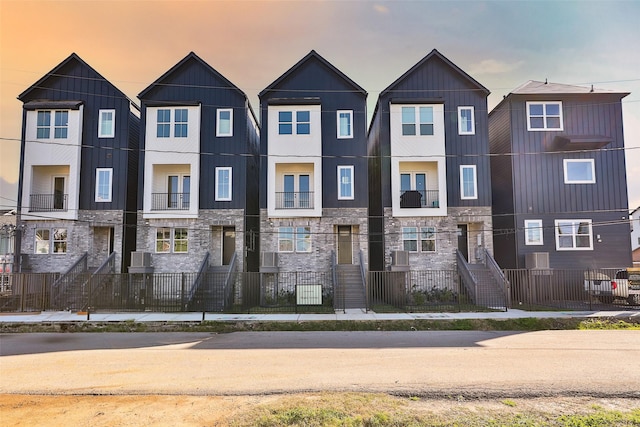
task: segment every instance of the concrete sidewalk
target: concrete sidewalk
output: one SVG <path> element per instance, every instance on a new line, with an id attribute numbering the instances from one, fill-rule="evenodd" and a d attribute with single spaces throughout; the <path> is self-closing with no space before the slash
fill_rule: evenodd
<path id="1" fill-rule="evenodd" d="M 341 310 L 333 314 L 297 314 L 293 313 L 277 314 L 237 314 L 205 313 L 204 321 L 237 322 L 267 322 L 272 321 L 295 322 L 322 321 L 374 321 L 397 320 L 422 320 L 486 319 L 551 318 L 580 318 L 615 317 L 619 318 L 640 317 L 640 311 L 567 311 L 537 312 L 518 310 L 513 309 L 506 312 L 492 312 L 432 313 L 384 313 L 366 312 L 360 309 L 350 309 L 345 312 Z M 203 320 L 203 312 L 177 313 L 140 312 L 110 313 L 86 313 L 45 311 L 33 313 L 0 313 L 0 323 L 48 323 L 71 322 L 122 322 L 126 321 L 141 322 L 199 322 Z"/>

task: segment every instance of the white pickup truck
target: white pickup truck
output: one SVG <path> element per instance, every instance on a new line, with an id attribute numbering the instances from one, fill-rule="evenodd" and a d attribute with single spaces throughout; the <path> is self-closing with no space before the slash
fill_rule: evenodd
<path id="1" fill-rule="evenodd" d="M 612 303 L 615 299 L 625 299 L 631 305 L 640 305 L 640 268 L 627 268 L 629 269 L 619 270 L 615 273 L 615 277 L 611 278 L 604 273 L 592 271 L 585 272 L 585 283 L 584 281 L 585 290 L 591 295 L 596 297 L 603 303 L 608 304 Z"/>

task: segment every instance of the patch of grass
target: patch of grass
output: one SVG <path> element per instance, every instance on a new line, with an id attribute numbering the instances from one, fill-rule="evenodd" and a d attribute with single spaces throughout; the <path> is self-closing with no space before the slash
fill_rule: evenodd
<path id="1" fill-rule="evenodd" d="M 597 319 L 589 319 L 581 321 L 578 326 L 578 329 L 585 330 L 629 330 L 627 329 L 636 330 L 640 330 L 640 323 L 632 323 L 621 320 L 618 320 L 606 318 L 599 318 Z"/>
<path id="2" fill-rule="evenodd" d="M 516 402 L 510 399 L 505 399 L 500 402 L 507 406 L 512 407 L 513 407 L 517 406 Z"/>

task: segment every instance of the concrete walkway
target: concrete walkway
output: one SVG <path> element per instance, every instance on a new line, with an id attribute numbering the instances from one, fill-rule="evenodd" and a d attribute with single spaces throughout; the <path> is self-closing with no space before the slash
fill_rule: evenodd
<path id="1" fill-rule="evenodd" d="M 432 313 L 384 313 L 366 312 L 360 309 L 350 309 L 345 312 L 341 310 L 333 314 L 297 314 L 293 313 L 281 314 L 238 314 L 204 313 L 204 321 L 237 322 L 264 322 L 273 321 L 296 322 L 319 321 L 373 321 L 396 320 L 421 320 L 488 319 L 547 318 L 583 318 L 612 317 L 619 318 L 640 317 L 640 311 L 566 311 L 538 312 L 518 310 L 513 309 L 506 312 L 492 312 Z M 68 322 L 122 322 L 126 321 L 143 322 L 199 322 L 203 320 L 203 312 L 179 313 L 140 312 L 110 313 L 86 313 L 45 311 L 32 313 L 0 313 L 0 323 L 45 323 Z"/>

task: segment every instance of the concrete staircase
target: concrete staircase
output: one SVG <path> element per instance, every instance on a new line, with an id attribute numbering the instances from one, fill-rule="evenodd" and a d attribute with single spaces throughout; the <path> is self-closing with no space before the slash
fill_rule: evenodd
<path id="1" fill-rule="evenodd" d="M 477 293 L 475 305 L 491 308 L 505 309 L 506 305 L 505 297 L 499 284 L 491 273 L 488 267 L 483 264 L 467 264 L 470 271 L 477 283 Z"/>
<path id="2" fill-rule="evenodd" d="M 336 266 L 337 285 L 337 292 L 334 296 L 337 308 L 342 309 L 350 309 L 357 308 L 366 309 L 366 301 L 362 279 L 359 265 L 345 264 L 340 264 Z"/>

